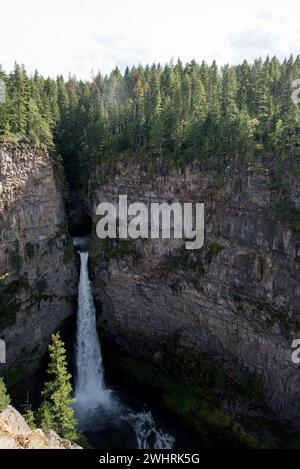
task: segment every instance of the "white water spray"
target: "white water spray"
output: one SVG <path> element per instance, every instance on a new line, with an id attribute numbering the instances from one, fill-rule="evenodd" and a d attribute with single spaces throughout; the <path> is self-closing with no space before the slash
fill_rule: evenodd
<path id="1" fill-rule="evenodd" d="M 96 317 L 95 310 L 88 271 L 88 252 L 79 252 L 81 261 L 78 300 L 77 331 L 76 344 L 76 366 L 77 370 L 75 388 L 75 396 L 76 400 L 75 407 L 79 415 L 86 417 L 95 409 L 100 406 L 109 406 L 111 398 L 111 392 L 105 386 L 103 372 L 102 358 L 99 340 L 96 327 Z"/>
<path id="2" fill-rule="evenodd" d="M 121 418 L 130 424 L 134 430 L 136 435 L 139 449 L 171 449 L 175 441 L 174 437 L 166 433 L 161 430 L 157 430 L 151 411 L 146 412 L 139 412 L 141 413 L 131 412 Z"/>
<path id="3" fill-rule="evenodd" d="M 114 397 L 112 391 L 105 386 L 103 368 L 101 349 L 96 326 L 96 314 L 88 271 L 88 252 L 79 251 L 81 263 L 78 297 L 77 329 L 76 340 L 76 363 L 75 402 L 74 407 L 82 428 L 86 429 L 97 428 L 97 425 L 103 425 L 106 419 L 113 418 L 125 421 L 131 426 L 136 436 L 138 448 L 142 449 L 151 448 L 172 448 L 174 441 L 172 436 L 156 429 L 151 411 L 145 412 L 134 412 L 130 409 L 123 407 L 116 397 Z M 76 239 L 74 245 L 80 247 L 86 246 L 84 240 Z"/>

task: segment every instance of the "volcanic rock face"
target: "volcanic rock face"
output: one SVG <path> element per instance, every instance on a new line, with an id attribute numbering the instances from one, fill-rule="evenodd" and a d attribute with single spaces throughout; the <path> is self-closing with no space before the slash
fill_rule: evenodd
<path id="1" fill-rule="evenodd" d="M 266 402 L 280 415 L 291 419 L 296 425 L 300 415 L 300 378 L 299 367 L 291 361 L 293 338 L 300 338 L 300 234 L 293 225 L 300 203 L 300 191 L 297 177 L 287 170 L 284 180 L 291 206 L 291 219 L 283 223 L 277 195 L 272 188 L 273 175 L 267 164 L 256 163 L 252 167 L 228 168 L 220 178 L 212 171 L 205 171 L 197 164 L 187 166 L 183 169 L 165 169 L 149 176 L 139 164 L 122 162 L 117 165 L 114 172 L 109 176 L 105 167 L 98 167 L 91 178 L 89 195 L 91 211 L 95 214 L 95 208 L 100 201 L 117 202 L 119 194 L 128 194 L 128 202 L 205 202 L 205 245 L 200 251 L 185 251 L 183 240 L 138 240 L 132 243 L 119 242 L 117 246 L 94 238 L 91 252 L 95 297 L 102 302 L 102 312 L 98 314 L 103 333 L 134 357 L 162 358 L 167 345 L 174 344 L 179 348 L 187 348 L 200 355 L 205 355 L 216 366 L 223 365 L 238 382 L 248 373 L 257 375 L 263 382 Z"/>
<path id="2" fill-rule="evenodd" d="M 11 406 L 8 406 L 0 415 L 0 449 L 81 449 L 81 447 L 76 444 L 62 438 L 52 431 L 45 433 L 39 429 L 31 430 L 22 416 L 18 411 Z"/>
<path id="3" fill-rule="evenodd" d="M 0 292 L 0 338 L 5 340 L 7 352 L 5 365 L 0 365 L 1 374 L 8 372 L 7 384 L 13 384 L 35 369 L 49 342 L 51 334 L 56 330 L 63 320 L 72 313 L 72 303 L 76 290 L 77 275 L 67 232 L 66 219 L 61 191 L 55 177 L 52 161 L 47 152 L 39 148 L 2 142 L 0 146 L 0 275 L 5 276 Z"/>

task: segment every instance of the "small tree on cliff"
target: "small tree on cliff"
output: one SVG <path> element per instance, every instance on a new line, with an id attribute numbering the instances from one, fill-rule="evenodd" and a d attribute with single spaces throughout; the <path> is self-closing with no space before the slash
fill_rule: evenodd
<path id="1" fill-rule="evenodd" d="M 10 398 L 7 392 L 5 383 L 3 378 L 0 378 L 0 412 L 2 412 L 10 403 Z"/>
<path id="2" fill-rule="evenodd" d="M 28 408 L 26 412 L 23 415 L 24 418 L 26 422 L 30 428 L 31 430 L 36 429 L 35 416 L 35 415 L 32 409 L 30 408 Z"/>
<path id="3" fill-rule="evenodd" d="M 72 387 L 70 382 L 71 376 L 67 370 L 66 354 L 64 344 L 60 337 L 59 333 L 52 335 L 52 343 L 49 347 L 50 357 L 50 361 L 48 366 L 47 373 L 52 377 L 49 381 L 45 383 L 42 393 L 44 399 L 38 412 L 38 421 L 39 425 L 44 431 L 53 430 L 62 436 L 73 441 L 77 438 L 76 430 L 77 422 L 74 415 L 74 411 L 70 405 L 75 400 L 71 397 Z"/>

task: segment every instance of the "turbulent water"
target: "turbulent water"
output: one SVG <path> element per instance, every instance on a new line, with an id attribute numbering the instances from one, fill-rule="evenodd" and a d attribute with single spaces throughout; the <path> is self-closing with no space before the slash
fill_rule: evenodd
<path id="1" fill-rule="evenodd" d="M 136 434 L 139 449 L 168 449 L 172 448 L 175 440 L 173 436 L 156 429 L 155 423 L 152 415 L 151 410 L 147 412 L 143 412 L 137 413 L 135 412 L 129 413 L 123 417 L 132 427 Z"/>
<path id="2" fill-rule="evenodd" d="M 76 409 L 83 418 L 88 416 L 93 410 L 100 406 L 109 406 L 111 403 L 111 392 L 105 387 L 104 380 L 101 350 L 96 327 L 96 315 L 88 272 L 88 252 L 79 252 L 81 261 L 78 297 L 77 329 L 76 348 L 76 382 L 75 387 Z"/>
<path id="3" fill-rule="evenodd" d="M 172 448 L 174 441 L 172 436 L 157 429 L 151 411 L 136 412 L 124 405 L 112 391 L 105 386 L 101 349 L 96 326 L 96 314 L 88 271 L 88 252 L 79 251 L 80 259 L 80 275 L 78 297 L 77 330 L 76 339 L 76 352 L 75 409 L 82 430 L 97 433 L 119 430 L 125 434 L 131 429 L 135 436 L 137 447 L 141 449 L 153 448 L 162 449 Z M 77 240 L 75 245 L 83 245 Z M 124 423 L 127 427 L 125 429 L 121 428 Z"/>

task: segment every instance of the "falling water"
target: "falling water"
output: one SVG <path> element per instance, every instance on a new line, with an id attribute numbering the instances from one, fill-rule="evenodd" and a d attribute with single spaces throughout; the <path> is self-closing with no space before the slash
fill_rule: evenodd
<path id="1" fill-rule="evenodd" d="M 96 325 L 96 315 L 88 272 L 88 251 L 78 251 L 81 261 L 78 300 L 76 352 L 75 410 L 82 430 L 93 430 L 105 426 L 105 422 L 115 421 L 120 427 L 120 422 L 126 422 L 132 429 L 136 437 L 138 448 L 172 448 L 175 439 L 168 434 L 156 429 L 151 411 L 145 412 L 134 412 L 120 402 L 110 389 L 105 386 L 101 350 Z M 86 245 L 79 239 L 74 240 L 74 245 L 80 247 Z"/>
<path id="2" fill-rule="evenodd" d="M 107 406 L 110 404 L 111 394 L 110 390 L 106 389 L 104 381 L 101 350 L 96 327 L 96 318 L 95 309 L 88 272 L 88 252 L 79 252 L 81 261 L 78 300 L 77 331 L 76 344 L 76 366 L 77 370 L 75 387 L 76 409 L 78 413 L 86 416 L 99 406 Z"/>

